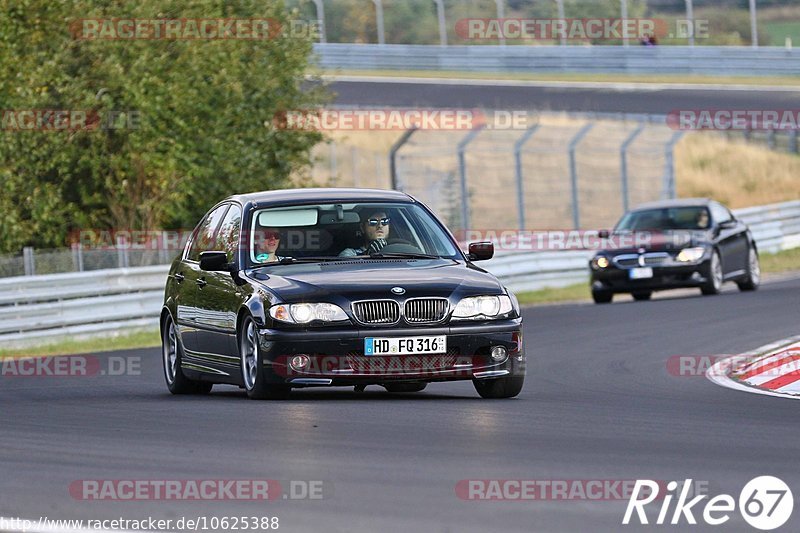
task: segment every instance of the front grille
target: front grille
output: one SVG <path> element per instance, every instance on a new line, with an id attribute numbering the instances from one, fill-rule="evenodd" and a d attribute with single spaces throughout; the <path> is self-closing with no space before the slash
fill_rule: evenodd
<path id="1" fill-rule="evenodd" d="M 400 311 L 398 303 L 391 300 L 374 300 L 370 301 L 355 302 L 352 306 L 355 317 L 360 322 L 366 324 L 393 324 L 399 322 Z"/>
<path id="2" fill-rule="evenodd" d="M 669 256 L 668 254 L 664 253 L 648 253 L 644 255 L 644 262 L 646 266 L 660 265 L 666 262 Z"/>
<path id="3" fill-rule="evenodd" d="M 627 254 L 614 257 L 613 261 L 617 266 L 622 268 L 631 267 L 635 267 L 639 266 L 638 255 Z"/>
<path id="4" fill-rule="evenodd" d="M 433 323 L 441 321 L 445 318 L 448 310 L 449 304 L 448 300 L 444 298 L 419 298 L 406 301 L 404 311 L 406 321 L 410 323 Z"/>
<path id="5" fill-rule="evenodd" d="M 623 254 L 612 258 L 615 265 L 621 268 L 631 268 L 645 266 L 654 266 L 664 264 L 667 260 L 669 256 L 667 253 L 659 252 L 651 252 L 640 255 L 634 254 Z"/>

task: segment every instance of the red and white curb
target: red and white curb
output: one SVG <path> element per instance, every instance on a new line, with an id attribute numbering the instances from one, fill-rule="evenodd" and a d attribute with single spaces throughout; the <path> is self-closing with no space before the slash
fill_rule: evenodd
<path id="1" fill-rule="evenodd" d="M 707 370 L 706 377 L 713 382 L 724 387 L 759 394 L 800 400 L 800 335 L 768 344 L 750 352 L 721 359 Z"/>

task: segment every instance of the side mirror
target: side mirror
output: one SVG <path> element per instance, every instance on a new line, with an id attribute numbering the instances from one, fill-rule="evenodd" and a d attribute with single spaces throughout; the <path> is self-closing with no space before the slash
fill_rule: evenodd
<path id="1" fill-rule="evenodd" d="M 604 239 L 608 239 L 610 236 L 610 231 L 608 230 L 599 230 L 598 235 L 599 238 Z"/>
<path id="2" fill-rule="evenodd" d="M 230 271 L 230 266 L 227 259 L 227 253 L 222 251 L 208 251 L 200 253 L 200 270 L 207 271 L 213 272 L 218 271 Z"/>
<path id="3" fill-rule="evenodd" d="M 494 254 L 494 245 L 490 242 L 480 242 L 476 243 L 470 243 L 468 249 L 468 258 L 472 261 L 478 261 L 491 259 Z"/>
<path id="4" fill-rule="evenodd" d="M 736 227 L 737 225 L 737 221 L 732 219 L 728 220 L 720 223 L 719 226 L 720 229 L 732 229 Z"/>

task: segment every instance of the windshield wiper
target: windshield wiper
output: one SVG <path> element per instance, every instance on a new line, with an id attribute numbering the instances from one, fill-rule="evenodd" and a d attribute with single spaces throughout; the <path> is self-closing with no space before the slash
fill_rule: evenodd
<path id="1" fill-rule="evenodd" d="M 382 253 L 378 252 L 369 255 L 370 258 L 377 259 L 389 258 L 393 259 L 395 258 L 426 259 L 439 259 L 443 256 L 420 253 L 410 252 Z"/>
<path id="2" fill-rule="evenodd" d="M 309 263 L 330 262 L 347 260 L 351 258 L 334 256 L 315 256 L 311 257 L 301 257 L 297 258 L 293 257 L 285 257 L 278 261 L 274 261 L 266 263 L 255 265 L 254 268 L 258 268 L 271 266 L 297 264 Z"/>

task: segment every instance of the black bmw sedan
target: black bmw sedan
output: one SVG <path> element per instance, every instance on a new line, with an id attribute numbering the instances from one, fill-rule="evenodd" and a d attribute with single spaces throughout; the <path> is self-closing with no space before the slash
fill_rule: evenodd
<path id="1" fill-rule="evenodd" d="M 493 256 L 491 243 L 472 243 L 465 255 L 451 234 L 424 204 L 401 192 L 360 189 L 298 189 L 232 196 L 212 208 L 196 227 L 185 248 L 169 269 L 161 321 L 164 372 L 168 388 L 174 394 L 208 393 L 215 384 L 239 385 L 254 399 L 285 399 L 293 387 L 352 386 L 358 391 L 373 383 L 393 392 L 420 392 L 431 381 L 471 380 L 483 398 L 507 398 L 517 396 L 524 385 L 525 359 L 522 343 L 522 321 L 516 297 L 493 276 L 474 263 Z"/>
<path id="2" fill-rule="evenodd" d="M 596 303 L 610 303 L 615 293 L 630 293 L 637 300 L 649 300 L 653 291 L 677 288 L 698 287 L 704 295 L 718 294 L 724 282 L 735 281 L 741 291 L 757 290 L 760 280 L 760 267 L 757 247 L 749 228 L 718 202 L 706 199 L 681 199 L 644 204 L 625 214 L 611 233 L 601 231 L 601 237 L 607 238 L 610 246 L 596 254 L 590 262 L 592 296 Z"/>

